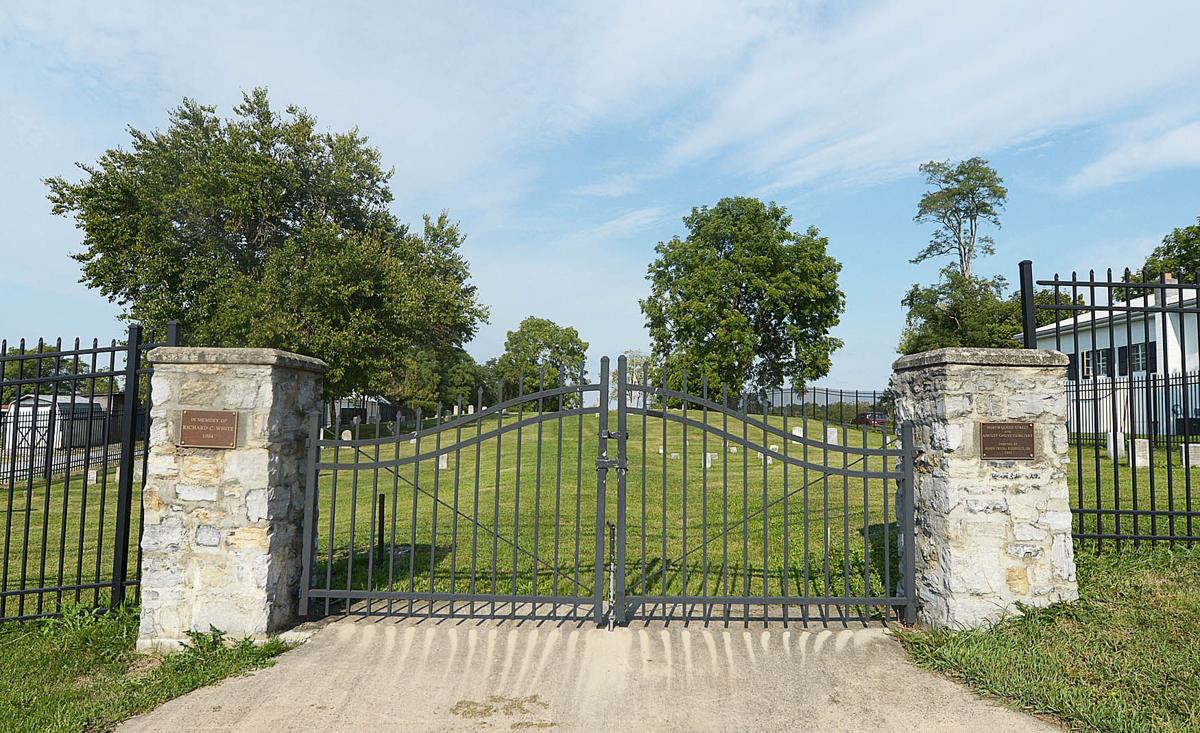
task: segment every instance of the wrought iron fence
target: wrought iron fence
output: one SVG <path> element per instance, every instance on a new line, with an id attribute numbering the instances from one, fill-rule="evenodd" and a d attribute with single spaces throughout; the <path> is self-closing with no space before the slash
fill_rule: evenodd
<path id="1" fill-rule="evenodd" d="M 67 602 L 106 606 L 124 603 L 128 589 L 137 587 L 140 567 L 141 491 L 144 480 L 151 392 L 146 352 L 158 346 L 179 344 L 179 326 L 171 323 L 162 334 L 146 336 L 141 325 L 131 325 L 125 343 L 92 341 L 0 342 L 0 488 L 0 618 L 21 620 L 57 615 Z"/>
<path id="2" fill-rule="evenodd" d="M 1116 278 L 1110 269 L 1100 278 L 1093 272 L 1035 281 L 1029 260 L 1020 264 L 1023 345 L 1028 348 L 1052 348 L 1066 353 L 1069 360 L 1065 390 L 1070 464 L 1068 471 L 1076 538 L 1093 542 L 1097 545 L 1200 540 L 1200 512 L 1193 503 L 1193 485 L 1200 492 L 1200 308 L 1200 274 L 1184 282 L 1169 273 L 1124 273 Z"/>

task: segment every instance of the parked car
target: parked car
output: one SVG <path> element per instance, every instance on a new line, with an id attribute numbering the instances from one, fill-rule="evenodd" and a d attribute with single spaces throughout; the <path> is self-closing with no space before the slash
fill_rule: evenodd
<path id="1" fill-rule="evenodd" d="M 882 412 L 860 412 L 851 421 L 853 425 L 858 425 L 876 427 L 883 427 L 887 425 L 889 420 L 888 415 Z"/>

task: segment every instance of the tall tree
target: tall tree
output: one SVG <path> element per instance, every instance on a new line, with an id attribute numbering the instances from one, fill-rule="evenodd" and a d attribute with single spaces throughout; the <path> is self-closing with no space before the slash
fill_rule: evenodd
<path id="1" fill-rule="evenodd" d="M 547 319 L 530 316 L 522 321 L 516 329 L 507 333 L 503 354 L 498 358 L 495 369 L 506 385 L 506 390 L 515 391 L 519 386 L 526 395 L 542 387 L 549 389 L 577 383 L 585 361 L 588 344 L 582 340 L 575 328 L 561 326 Z M 554 407 L 558 402 L 551 402 L 546 407 Z"/>
<path id="2" fill-rule="evenodd" d="M 472 337 L 486 313 L 468 280 L 468 267 L 458 251 L 463 236 L 446 214 L 425 220 L 422 232 L 412 232 L 389 212 L 391 172 L 380 167 L 380 154 L 356 129 L 345 133 L 319 132 L 315 118 L 293 105 L 281 113 L 271 107 L 265 89 L 245 95 L 230 119 L 221 119 L 214 108 L 186 100 L 171 112 L 167 130 L 146 133 L 130 127 L 131 147 L 107 150 L 95 165 L 79 164 L 85 177 L 75 184 L 59 177 L 46 180 L 54 213 L 73 218 L 83 233 L 83 250 L 73 256 L 82 264 L 82 281 L 122 307 L 126 318 L 157 326 L 174 319 L 182 322 L 185 340 L 202 345 L 276 347 L 321 357 L 331 365 L 325 381 L 330 397 L 359 392 L 389 395 L 403 378 L 406 356 L 421 348 L 448 353 Z"/>
<path id="3" fill-rule="evenodd" d="M 668 365 L 668 379 L 677 380 L 686 369 L 698 385 L 704 376 L 717 395 L 723 385 L 736 395 L 749 383 L 764 388 L 780 386 L 785 380 L 808 381 L 825 375 L 831 367 L 831 354 L 842 343 L 828 334 L 844 309 L 844 297 L 837 284 L 841 265 L 827 253 L 827 240 L 814 227 L 802 232 L 791 231 L 792 219 L 784 207 L 749 197 L 722 198 L 715 206 L 695 208 L 682 220 L 689 231 L 686 238 L 677 237 L 656 246 L 657 258 L 647 269 L 652 293 L 640 303 L 652 341 L 654 360 Z"/>
<path id="4" fill-rule="evenodd" d="M 994 254 L 993 239 L 979 231 L 982 222 L 1000 227 L 999 215 L 1007 198 L 1007 190 L 1003 185 L 1003 179 L 979 156 L 958 163 L 931 161 L 921 165 L 920 170 L 931 188 L 921 197 L 915 221 L 922 223 L 933 223 L 937 226 L 929 243 L 911 262 L 916 263 L 947 255 L 953 255 L 952 265 L 967 282 L 973 279 L 973 261 L 979 254 Z"/>

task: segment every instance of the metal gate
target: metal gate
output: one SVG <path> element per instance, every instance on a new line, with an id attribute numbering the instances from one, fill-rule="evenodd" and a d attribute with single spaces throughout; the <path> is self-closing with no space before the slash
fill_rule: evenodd
<path id="1" fill-rule="evenodd" d="M 623 356 L 612 381 L 606 357 L 594 381 L 581 368 L 569 379 L 555 371 L 517 382 L 517 393 L 485 408 L 481 389 L 470 406 L 460 402 L 427 418 L 417 410 L 414 424 L 366 422 L 335 436 L 313 419 L 306 493 L 301 612 L 570 619 L 623 624 L 635 619 L 839 621 L 914 617 L 913 573 L 912 426 L 847 425 L 848 400 L 819 408 L 779 395 L 710 395 L 707 380 L 689 384 L 687 375 L 630 374 Z"/>

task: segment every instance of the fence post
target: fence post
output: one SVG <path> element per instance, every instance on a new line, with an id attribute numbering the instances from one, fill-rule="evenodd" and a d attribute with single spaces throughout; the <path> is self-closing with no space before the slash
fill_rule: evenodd
<path id="1" fill-rule="evenodd" d="M 125 420 L 121 433 L 121 443 L 119 463 L 117 505 L 110 607 L 117 607 L 125 601 L 125 584 L 128 573 L 128 562 L 135 459 L 135 450 L 138 424 L 137 411 L 139 400 L 138 368 L 140 363 L 142 335 L 142 327 L 138 324 L 130 324 L 126 352 L 124 409 Z"/>
<path id="2" fill-rule="evenodd" d="M 1024 260 L 1019 263 L 1019 273 L 1022 315 L 1023 341 L 1024 348 L 1033 349 L 1037 348 L 1036 329 L 1036 309 L 1034 283 L 1032 271 L 1032 261 Z"/>

